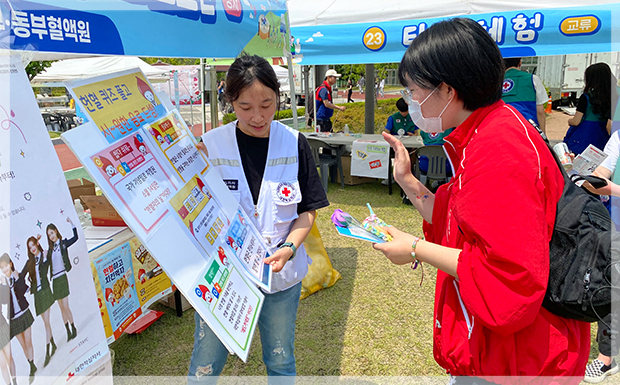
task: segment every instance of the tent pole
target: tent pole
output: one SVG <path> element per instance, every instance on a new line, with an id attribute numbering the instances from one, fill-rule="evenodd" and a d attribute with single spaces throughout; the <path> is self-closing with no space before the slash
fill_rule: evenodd
<path id="1" fill-rule="evenodd" d="M 365 87 L 365 134 L 375 134 L 374 119 L 375 97 L 374 81 L 375 77 L 375 68 L 374 64 L 365 64 L 365 74 L 366 78 Z"/>
<path id="2" fill-rule="evenodd" d="M 215 64 L 211 65 L 209 70 L 210 76 L 210 101 L 211 123 L 211 129 L 215 128 L 219 125 L 218 112 L 217 87 L 217 77 Z"/>
<path id="3" fill-rule="evenodd" d="M 291 108 L 293 117 L 293 126 L 295 130 L 299 130 L 297 111 L 296 94 L 294 81 L 293 76 L 293 65 L 291 56 L 291 52 L 287 52 L 286 57 L 288 69 L 288 76 L 289 80 L 290 88 Z"/>
<path id="4" fill-rule="evenodd" d="M 201 113 L 202 129 L 202 133 L 206 133 L 206 114 L 205 95 L 206 97 L 205 85 L 206 81 L 205 76 L 205 63 L 203 57 L 200 60 L 200 82 L 201 104 Z"/>

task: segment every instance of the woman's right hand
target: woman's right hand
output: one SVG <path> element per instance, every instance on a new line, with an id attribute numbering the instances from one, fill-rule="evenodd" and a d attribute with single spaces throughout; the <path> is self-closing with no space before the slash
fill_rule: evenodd
<path id="1" fill-rule="evenodd" d="M 395 154 L 393 170 L 394 179 L 398 184 L 402 186 L 404 182 L 411 178 L 415 179 L 411 171 L 411 162 L 409 153 L 401 141 L 389 133 L 383 132 L 383 137 L 393 149 Z"/>
<path id="2" fill-rule="evenodd" d="M 203 152 L 208 159 L 208 151 L 206 145 L 202 142 L 200 142 L 196 144 L 196 147 L 198 150 Z"/>

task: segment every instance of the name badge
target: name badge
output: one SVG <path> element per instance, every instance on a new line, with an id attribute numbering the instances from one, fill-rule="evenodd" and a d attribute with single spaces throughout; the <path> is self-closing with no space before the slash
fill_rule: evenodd
<path id="1" fill-rule="evenodd" d="M 230 190 L 237 191 L 238 189 L 238 180 L 230 179 L 223 179 L 224 182 Z"/>

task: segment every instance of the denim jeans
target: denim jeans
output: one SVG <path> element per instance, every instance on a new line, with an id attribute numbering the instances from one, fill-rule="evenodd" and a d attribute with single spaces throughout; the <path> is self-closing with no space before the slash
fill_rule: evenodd
<path id="1" fill-rule="evenodd" d="M 272 294 L 266 294 L 261 312 L 258 321 L 263 352 L 263 361 L 266 366 L 268 376 L 296 376 L 294 349 L 295 325 L 301 289 L 301 282 L 286 290 Z M 216 383 L 218 378 L 213 376 L 219 376 L 228 358 L 228 351 L 196 311 L 195 318 L 196 323 L 194 339 L 194 349 L 191 357 L 188 378 L 188 384 L 195 384 Z"/>

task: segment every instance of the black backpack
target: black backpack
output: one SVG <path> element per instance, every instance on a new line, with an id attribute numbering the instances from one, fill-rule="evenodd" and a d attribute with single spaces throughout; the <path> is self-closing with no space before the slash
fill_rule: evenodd
<path id="1" fill-rule="evenodd" d="M 565 185 L 561 196 L 557 204 L 556 220 L 550 244 L 550 267 L 548 285 L 542 306 L 552 313 L 567 318 L 588 322 L 598 321 L 611 313 L 611 219 L 609 213 L 598 197 L 577 186 L 566 173 L 555 153 L 549 146 L 551 152 L 564 178 Z"/>

